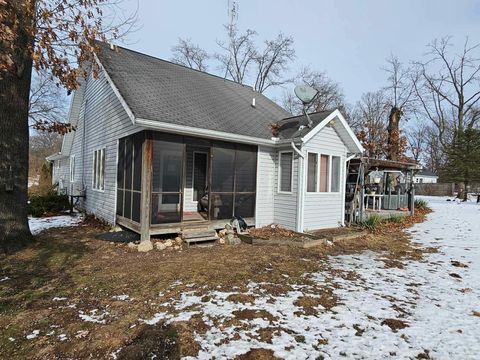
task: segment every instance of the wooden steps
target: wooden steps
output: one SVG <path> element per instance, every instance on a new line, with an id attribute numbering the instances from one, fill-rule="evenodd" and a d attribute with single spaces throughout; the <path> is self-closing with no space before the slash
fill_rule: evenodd
<path id="1" fill-rule="evenodd" d="M 181 236 L 189 247 L 191 244 L 196 244 L 203 243 L 201 244 L 216 242 L 219 238 L 215 230 L 204 227 L 200 227 L 196 228 L 187 228 L 182 231 Z"/>

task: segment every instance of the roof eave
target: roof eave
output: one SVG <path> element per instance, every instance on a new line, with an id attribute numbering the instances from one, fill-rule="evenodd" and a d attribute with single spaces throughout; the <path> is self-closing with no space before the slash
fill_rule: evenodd
<path id="1" fill-rule="evenodd" d="M 247 144 L 271 146 L 275 146 L 278 141 L 271 139 L 267 139 L 231 133 L 187 126 L 168 123 L 149 119 L 135 118 L 135 123 L 146 128 L 182 135 L 191 135 L 210 139 L 228 141 Z"/>

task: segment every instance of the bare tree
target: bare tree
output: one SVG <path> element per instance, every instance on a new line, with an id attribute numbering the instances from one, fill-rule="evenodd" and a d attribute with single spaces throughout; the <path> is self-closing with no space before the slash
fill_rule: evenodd
<path id="1" fill-rule="evenodd" d="M 34 125 L 46 120 L 52 123 L 57 122 L 65 122 L 67 103 L 66 92 L 63 88 L 56 86 L 55 82 L 43 71 L 38 71 L 33 74 L 30 92 L 29 111 L 29 116 L 30 124 Z"/>
<path id="2" fill-rule="evenodd" d="M 227 33 L 227 42 L 217 41 L 217 43 L 224 52 L 215 54 L 215 58 L 220 62 L 219 69 L 225 73 L 225 76 L 229 76 L 234 81 L 238 83 L 243 83 L 247 76 L 251 65 L 257 55 L 257 51 L 255 47 L 253 39 L 257 34 L 255 31 L 248 29 L 243 34 L 239 33 L 238 28 L 234 25 L 225 25 L 225 29 Z"/>
<path id="3" fill-rule="evenodd" d="M 345 97 L 340 85 L 328 77 L 324 72 L 314 71 L 308 66 L 303 66 L 295 78 L 293 83 L 307 85 L 319 91 L 319 94 L 309 106 L 307 110 L 310 111 L 318 111 L 340 109 L 346 111 Z M 285 91 L 282 98 L 281 102 L 284 108 L 293 114 L 301 114 L 303 106 L 301 103 L 291 91 Z"/>
<path id="4" fill-rule="evenodd" d="M 290 81 L 284 77 L 289 65 L 295 57 L 295 51 L 293 48 L 293 38 L 280 34 L 273 40 L 266 40 L 264 50 L 259 50 L 255 44 L 254 39 L 257 34 L 255 30 L 247 29 L 244 33 L 240 33 L 236 25 L 231 24 L 225 26 L 227 34 L 227 42 L 218 41 L 217 43 L 223 51 L 214 55 L 219 62 L 219 69 L 234 81 L 242 84 L 251 79 L 254 81 L 254 89 L 261 93 L 272 87 L 281 85 Z"/>
<path id="5" fill-rule="evenodd" d="M 385 89 L 386 93 L 386 104 L 389 108 L 388 123 L 387 158 L 391 160 L 398 160 L 402 155 L 402 142 L 406 141 L 402 138 L 400 128 L 400 120 L 405 116 L 408 111 L 413 111 L 414 93 L 414 81 L 412 78 L 412 71 L 409 67 L 405 68 L 398 58 L 392 55 L 387 61 L 388 65 L 384 70 L 390 75 L 387 77 L 388 85 Z"/>
<path id="6" fill-rule="evenodd" d="M 284 74 L 288 68 L 289 64 L 295 59 L 295 51 L 292 46 L 294 42 L 292 37 L 286 37 L 280 33 L 275 40 L 265 40 L 265 48 L 261 53 L 257 51 L 257 55 L 254 59 L 256 75 L 255 85 L 254 86 L 255 90 L 261 93 L 273 86 L 278 86 L 287 83 L 289 79 L 284 78 Z"/>
<path id="7" fill-rule="evenodd" d="M 450 52 L 452 46 L 450 36 L 439 40 L 435 40 L 428 45 L 428 60 L 416 63 L 419 78 L 414 87 L 423 115 L 430 120 L 437 130 L 438 140 L 443 147 L 448 146 L 454 139 L 458 133 L 470 128 L 477 126 L 480 120 L 480 113 L 478 109 L 480 102 L 480 65 L 479 48 L 480 44 L 470 45 L 468 37 L 466 40 L 461 51 L 455 55 Z"/>
<path id="8" fill-rule="evenodd" d="M 373 158 L 382 158 L 386 156 L 387 126 L 387 117 L 388 111 L 386 105 L 386 99 L 383 89 L 376 92 L 371 92 L 363 94 L 361 100 L 357 103 L 353 112 L 356 123 L 356 132 L 359 139 L 365 149 L 365 156 Z"/>
<path id="9" fill-rule="evenodd" d="M 418 163 L 425 163 L 426 154 L 430 138 L 430 130 L 424 122 L 418 121 L 415 124 L 407 128 L 405 132 L 407 141 L 408 150 L 412 158 Z"/>
<path id="10" fill-rule="evenodd" d="M 171 61 L 178 64 L 194 69 L 202 71 L 207 71 L 208 69 L 207 61 L 208 61 L 210 57 L 207 52 L 203 49 L 197 44 L 192 43 L 191 39 L 186 39 L 178 38 L 178 44 L 171 48 L 172 54 Z"/>

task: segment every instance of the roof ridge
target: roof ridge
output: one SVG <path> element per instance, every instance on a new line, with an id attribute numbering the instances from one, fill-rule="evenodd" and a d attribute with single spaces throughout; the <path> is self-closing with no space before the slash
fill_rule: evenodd
<path id="1" fill-rule="evenodd" d="M 217 75 L 204 71 L 196 69 L 180 64 L 167 60 L 163 59 L 153 55 L 143 53 L 139 51 L 124 47 L 125 46 L 113 45 L 124 50 L 144 56 L 160 61 L 173 65 L 202 74 L 210 76 L 226 81 L 230 82 L 239 86 L 245 87 L 250 89 L 254 92 L 264 96 L 263 94 L 255 90 L 253 86 L 237 82 L 231 79 Z M 98 41 L 100 43 L 109 46 L 109 43 Z"/>
<path id="2" fill-rule="evenodd" d="M 298 114 L 300 115 L 296 115 L 284 118 L 279 121 L 283 121 L 298 118 L 305 117 L 305 114 Z M 335 111 L 336 110 L 319 110 L 321 111 L 311 112 L 313 113 L 308 113 L 309 117 L 311 115 L 314 115 L 325 112 L 331 113 Z"/>

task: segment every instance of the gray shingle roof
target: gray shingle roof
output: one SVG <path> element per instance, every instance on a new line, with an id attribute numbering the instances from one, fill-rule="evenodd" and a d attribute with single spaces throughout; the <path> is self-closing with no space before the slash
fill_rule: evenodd
<path id="1" fill-rule="evenodd" d="M 310 120 L 311 118 L 313 124 L 311 128 L 308 127 L 308 121 L 305 115 L 302 115 L 291 117 L 278 121 L 278 123 L 280 126 L 279 133 L 279 137 L 282 139 L 300 138 L 305 136 L 307 134 L 316 126 L 320 123 L 332 113 L 332 109 L 309 114 Z M 299 128 L 303 125 L 302 129 Z"/>
<path id="2" fill-rule="evenodd" d="M 432 171 L 425 169 L 421 170 L 417 173 L 417 176 L 430 176 L 435 177 L 438 175 Z"/>
<path id="3" fill-rule="evenodd" d="M 120 47 L 115 51 L 110 49 L 109 44 L 99 43 L 100 49 L 97 56 L 122 96 L 136 117 L 151 120 L 254 137 L 270 139 L 272 136 L 270 124 L 292 115 L 269 99 L 251 88 L 217 76 L 195 70 L 163 60 Z M 252 107 L 252 98 L 255 98 L 256 106 Z"/>

